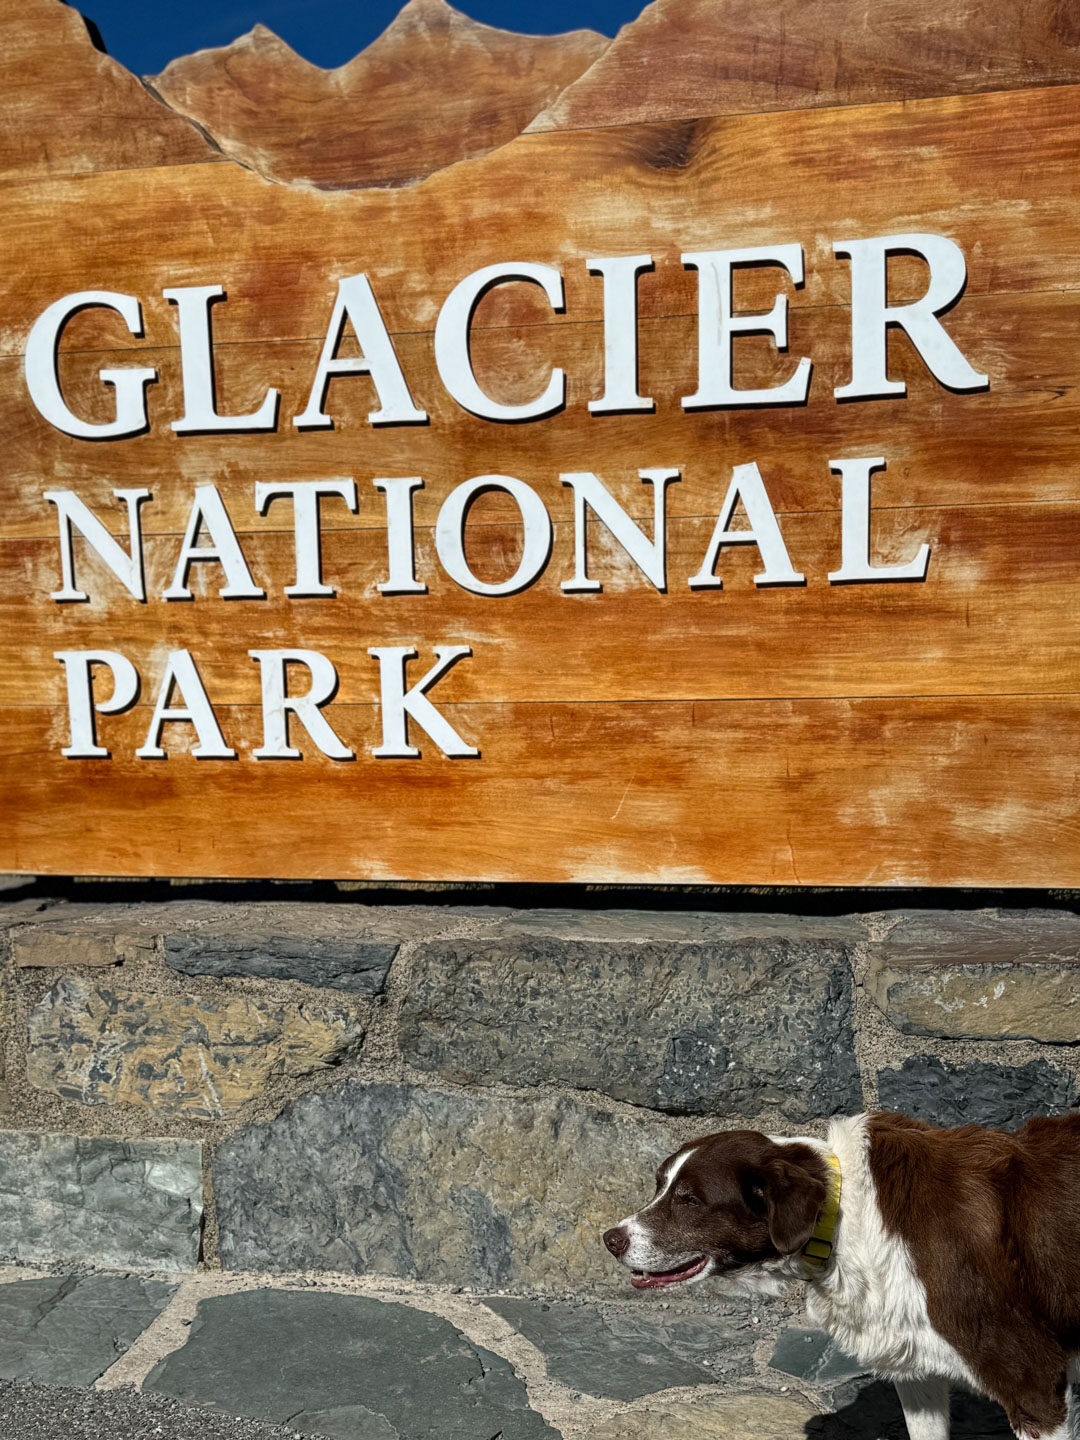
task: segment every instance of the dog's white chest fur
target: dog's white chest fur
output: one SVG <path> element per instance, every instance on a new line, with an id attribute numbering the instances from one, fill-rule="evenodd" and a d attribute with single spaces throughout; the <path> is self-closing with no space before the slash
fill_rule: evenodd
<path id="1" fill-rule="evenodd" d="M 812 1320 L 832 1336 L 840 1348 L 877 1373 L 895 1379 L 918 1379 L 937 1376 L 968 1384 L 976 1383 L 963 1359 L 930 1324 L 925 1290 L 906 1244 L 885 1229 L 869 1165 L 869 1141 L 865 1115 L 833 1121 L 826 1145 L 840 1160 L 842 1183 L 841 1217 L 832 1261 L 821 1278 L 815 1278 L 808 1288 L 808 1312 Z"/>

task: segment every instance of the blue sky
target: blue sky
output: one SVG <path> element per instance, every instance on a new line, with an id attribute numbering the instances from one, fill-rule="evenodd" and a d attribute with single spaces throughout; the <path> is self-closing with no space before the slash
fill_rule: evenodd
<path id="1" fill-rule="evenodd" d="M 405 0 L 231 0 L 181 0 L 174 4 L 159 5 L 140 0 L 88 0 L 77 5 L 97 26 L 109 52 L 138 74 L 158 73 L 173 58 L 201 48 L 226 44 L 261 20 L 310 61 L 328 67 L 344 63 L 383 31 Z M 610 36 L 642 10 L 644 0 L 468 0 L 455 7 L 486 23 L 529 33 L 553 33 L 576 28 L 592 28 Z"/>

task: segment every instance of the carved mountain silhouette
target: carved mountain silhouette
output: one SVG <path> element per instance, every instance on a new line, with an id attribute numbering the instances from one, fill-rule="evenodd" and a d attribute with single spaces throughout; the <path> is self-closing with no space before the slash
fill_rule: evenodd
<path id="1" fill-rule="evenodd" d="M 140 80 L 99 48 L 95 35 L 79 12 L 56 0 L 11 0 L 0 8 L 0 178 L 27 174 L 66 174 L 214 160 L 222 158 L 195 126 L 157 101 Z"/>
<path id="2" fill-rule="evenodd" d="M 330 188 L 393 186 L 416 180 L 457 161 L 483 154 L 514 138 L 600 55 L 609 41 L 590 31 L 542 37 L 516 35 L 475 22 L 440 0 L 411 0 L 374 44 L 338 69 L 324 70 L 305 60 L 262 24 L 227 47 L 203 51 L 174 61 L 149 83 L 167 103 L 205 128 L 227 155 L 273 179 Z"/>
<path id="3" fill-rule="evenodd" d="M 745 112 L 820 107 L 1069 83 L 1080 81 L 1080 5 L 1070 0 L 873 0 L 656 0 L 619 33 L 601 58 L 528 128 L 535 130 L 578 128 Z"/>

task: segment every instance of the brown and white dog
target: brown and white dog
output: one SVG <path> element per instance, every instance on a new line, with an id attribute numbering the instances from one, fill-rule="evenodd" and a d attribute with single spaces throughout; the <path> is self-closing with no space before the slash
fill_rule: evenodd
<path id="1" fill-rule="evenodd" d="M 1067 1440 L 1070 1384 L 1080 1363 L 1080 1117 L 1033 1120 L 1015 1134 L 979 1129 L 938 1130 L 900 1115 L 880 1113 L 834 1120 L 825 1141 L 778 1138 L 747 1130 L 719 1133 L 686 1145 L 660 1166 L 654 1199 L 605 1234 L 607 1249 L 630 1270 L 637 1289 L 659 1289 L 720 1275 L 772 1294 L 789 1278 L 809 1281 L 808 1311 L 845 1351 L 897 1386 L 911 1440 L 948 1440 L 950 1381 L 981 1392 L 1003 1405 L 1015 1434 L 1025 1440 Z"/>

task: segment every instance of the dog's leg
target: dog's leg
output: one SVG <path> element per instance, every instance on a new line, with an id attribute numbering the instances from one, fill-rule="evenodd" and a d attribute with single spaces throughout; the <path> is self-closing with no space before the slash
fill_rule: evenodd
<path id="1" fill-rule="evenodd" d="M 949 1396 L 948 1381 L 941 1378 L 934 1379 L 897 1381 L 896 1387 L 903 1411 L 910 1440 L 949 1440 Z"/>

